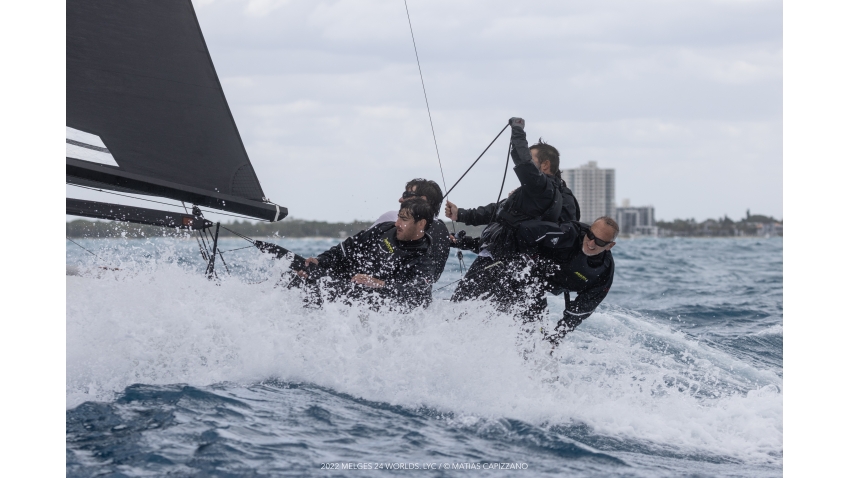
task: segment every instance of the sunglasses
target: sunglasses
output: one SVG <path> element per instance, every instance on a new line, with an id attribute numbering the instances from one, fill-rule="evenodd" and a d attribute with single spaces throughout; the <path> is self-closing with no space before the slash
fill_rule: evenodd
<path id="1" fill-rule="evenodd" d="M 600 247 L 604 247 L 614 242 L 615 241 L 605 241 L 600 239 L 593 234 L 591 230 L 587 230 L 586 237 L 594 241 L 596 245 Z"/>
<path id="2" fill-rule="evenodd" d="M 419 196 L 416 192 L 410 191 L 406 191 L 401 194 L 402 199 L 407 199 L 412 198 L 419 197 Z"/>

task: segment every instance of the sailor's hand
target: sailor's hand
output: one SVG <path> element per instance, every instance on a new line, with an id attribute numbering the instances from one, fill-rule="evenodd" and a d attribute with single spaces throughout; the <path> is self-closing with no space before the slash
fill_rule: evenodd
<path id="1" fill-rule="evenodd" d="M 318 265 L 319 263 L 318 259 L 314 257 L 306 258 L 304 264 L 305 268 L 309 268 L 312 265 Z M 296 272 L 298 276 L 305 279 L 308 278 L 308 273 L 304 270 L 300 270 Z"/>
<path id="2" fill-rule="evenodd" d="M 454 221 L 458 221 L 458 207 L 453 203 L 447 200 L 445 208 L 445 216 L 450 219 Z"/>
<path id="3" fill-rule="evenodd" d="M 466 237 L 466 233 L 465 230 L 461 230 L 455 234 L 450 234 L 449 237 L 450 241 L 454 244 L 456 244 L 462 241 Z"/>
<path id="4" fill-rule="evenodd" d="M 352 277 L 352 282 L 366 286 L 372 288 L 381 288 L 385 286 L 385 282 L 379 279 L 363 274 L 357 274 Z"/>
<path id="5" fill-rule="evenodd" d="M 518 127 L 524 130 L 525 124 L 525 120 L 521 118 L 517 117 L 511 117 L 509 121 L 509 125 L 513 128 Z"/>

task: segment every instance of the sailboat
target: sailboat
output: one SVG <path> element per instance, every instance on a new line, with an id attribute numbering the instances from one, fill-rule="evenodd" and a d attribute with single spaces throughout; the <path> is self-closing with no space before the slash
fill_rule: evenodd
<path id="1" fill-rule="evenodd" d="M 182 213 L 66 197 L 66 214 L 71 215 L 206 232 L 216 225 L 212 251 L 202 254 L 209 260 L 208 273 L 214 265 L 219 225 L 204 218 L 203 207 L 257 219 L 275 222 L 287 217 L 288 210 L 266 198 L 236 126 L 190 0 L 146 0 L 124 1 L 96 0 L 66 0 L 66 180 L 68 184 L 101 191 L 175 200 L 187 205 Z"/>

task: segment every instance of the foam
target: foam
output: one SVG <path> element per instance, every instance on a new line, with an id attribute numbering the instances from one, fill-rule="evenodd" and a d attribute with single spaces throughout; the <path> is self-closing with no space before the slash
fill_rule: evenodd
<path id="1" fill-rule="evenodd" d="M 88 400 L 108 400 L 132 383 L 162 384 L 183 383 L 201 386 L 222 382 L 251 383 L 270 378 L 313 383 L 361 398 L 414 408 L 424 406 L 478 419 L 514 418 L 538 424 L 584 423 L 600 434 L 701 453 L 718 454 L 758 463 L 776 461 L 782 450 L 782 380 L 774 373 L 756 368 L 702 341 L 623 309 L 597 312 L 549 356 L 550 347 L 535 334 L 525 335 L 513 319 L 478 303 L 454 304 L 437 299 L 429 309 L 401 315 L 330 303 L 321 310 L 304 309 L 298 292 L 275 286 L 286 264 L 257 257 L 247 264 L 252 281 L 223 275 L 220 281 L 208 281 L 195 267 L 182 263 L 177 252 L 161 251 L 142 261 L 109 257 L 119 270 L 112 271 L 79 265 L 80 275 L 67 276 L 66 325 L 66 401 L 69 408 Z"/>

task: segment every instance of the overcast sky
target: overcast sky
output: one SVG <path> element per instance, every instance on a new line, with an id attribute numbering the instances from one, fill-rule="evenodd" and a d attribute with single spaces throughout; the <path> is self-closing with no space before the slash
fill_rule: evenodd
<path id="1" fill-rule="evenodd" d="M 655 205 L 657 219 L 729 217 L 738 220 L 749 210 L 782 218 L 782 3 L 778 1 L 471 1 L 407 0 L 447 184 L 453 183 L 513 115 L 525 117 L 530 140 L 542 137 L 561 151 L 561 168 L 576 167 L 591 161 L 616 170 L 617 201 L 630 198 L 632 205 Z M 290 217 L 336 221 L 371 219 L 396 206 L 405 181 L 415 177 L 434 179 L 442 185 L 403 0 L 365 0 L 349 1 L 195 0 L 196 13 L 243 141 L 268 198 L 289 208 Z M 461 207 L 482 205 L 496 200 L 509 141 L 504 135 L 449 197 Z M 519 184 L 510 171 L 506 190 Z"/>

